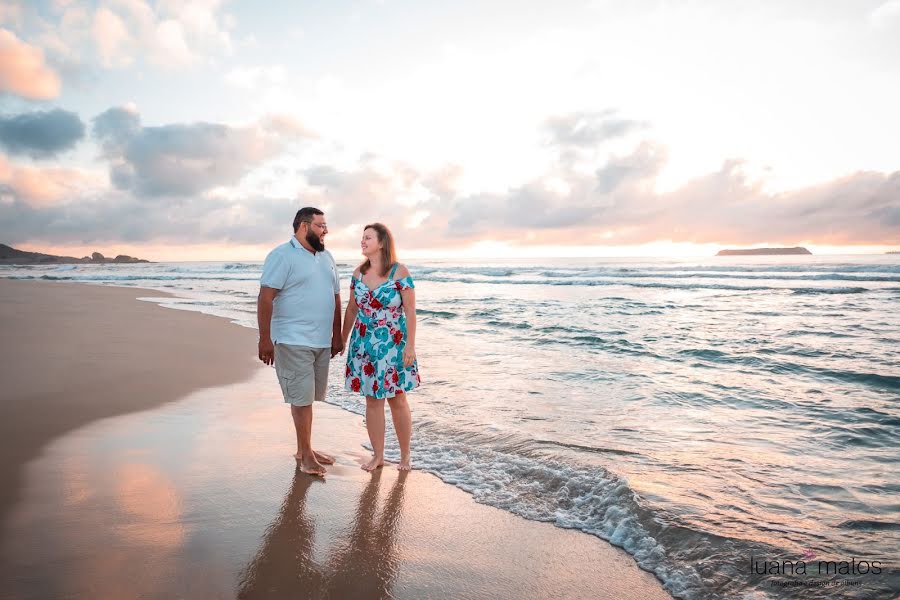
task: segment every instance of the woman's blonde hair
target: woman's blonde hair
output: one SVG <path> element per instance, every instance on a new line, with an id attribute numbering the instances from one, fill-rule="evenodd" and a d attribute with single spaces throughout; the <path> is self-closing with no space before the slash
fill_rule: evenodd
<path id="1" fill-rule="evenodd" d="M 384 225 L 380 223 L 373 223 L 365 226 L 363 230 L 371 229 L 376 232 L 377 237 L 382 246 L 381 250 L 382 270 L 381 276 L 386 276 L 389 270 L 396 261 L 396 254 L 393 236 L 388 228 Z M 367 258 L 359 267 L 361 274 L 365 274 L 371 266 L 371 261 Z"/>

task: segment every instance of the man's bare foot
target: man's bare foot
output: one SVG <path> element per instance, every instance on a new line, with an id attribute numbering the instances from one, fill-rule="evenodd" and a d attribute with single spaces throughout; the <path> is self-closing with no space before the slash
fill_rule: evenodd
<path id="1" fill-rule="evenodd" d="M 316 459 L 320 464 L 325 465 L 331 465 L 335 463 L 335 459 L 331 456 L 327 454 L 316 451 L 313 451 Z M 301 455 L 299 452 L 294 454 L 294 459 L 301 460 Z"/>
<path id="2" fill-rule="evenodd" d="M 412 469 L 410 459 L 409 457 L 401 458 L 401 459 L 396 468 L 401 471 L 409 471 Z"/>
<path id="3" fill-rule="evenodd" d="M 300 464 L 301 472 L 314 476 L 323 477 L 326 473 L 326 469 L 316 460 L 315 456 L 304 459 L 299 454 L 294 456 Z"/>
<path id="4" fill-rule="evenodd" d="M 361 466 L 362 469 L 368 472 L 372 471 L 383 466 L 384 462 L 382 458 L 373 457 L 373 459 L 367 463 Z"/>
<path id="5" fill-rule="evenodd" d="M 318 451 L 314 451 L 314 454 L 318 462 L 324 465 L 330 465 L 335 463 L 334 457 L 324 453 Z"/>

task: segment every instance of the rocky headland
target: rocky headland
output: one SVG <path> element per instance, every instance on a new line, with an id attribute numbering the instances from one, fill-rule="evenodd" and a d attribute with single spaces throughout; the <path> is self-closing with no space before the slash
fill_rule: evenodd
<path id="1" fill-rule="evenodd" d="M 804 247 L 792 247 L 790 248 L 764 248 L 742 249 L 724 249 L 719 251 L 715 256 L 730 256 L 753 255 L 811 255 L 812 253 Z"/>
<path id="2" fill-rule="evenodd" d="M 81 258 L 65 256 L 60 256 L 19 250 L 4 244 L 0 244 L 0 264 L 99 264 L 122 263 L 149 263 L 150 261 L 125 255 L 118 255 L 114 258 L 108 258 L 98 252 L 93 252 L 91 256 L 86 256 Z"/>

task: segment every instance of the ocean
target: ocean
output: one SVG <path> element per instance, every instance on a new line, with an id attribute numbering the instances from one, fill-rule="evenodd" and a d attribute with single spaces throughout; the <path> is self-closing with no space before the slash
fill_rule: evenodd
<path id="1" fill-rule="evenodd" d="M 712 257 L 701 259 L 558 259 L 502 261 L 407 261 L 417 286 L 418 356 L 424 386 L 409 395 L 414 418 L 413 465 L 471 493 L 477 501 L 526 517 L 595 535 L 623 548 L 679 598 L 891 598 L 900 588 L 900 255 L 871 256 Z M 253 329 L 261 262 L 199 262 L 122 265 L 0 266 L 0 277 L 89 283 L 163 290 L 178 297 L 151 300 L 167 307 L 219 315 Z M 343 390 L 343 360 L 333 360 L 327 401 L 361 416 L 365 401 Z M 339 261 L 346 303 L 353 261 Z M 387 458 L 396 460 L 400 454 L 389 432 Z"/>

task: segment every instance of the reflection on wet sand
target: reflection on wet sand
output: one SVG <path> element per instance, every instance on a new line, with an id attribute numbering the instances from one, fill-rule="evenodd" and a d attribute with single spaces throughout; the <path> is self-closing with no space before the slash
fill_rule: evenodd
<path id="1" fill-rule="evenodd" d="M 382 470 L 375 471 L 359 498 L 353 522 L 348 535 L 339 535 L 323 564 L 316 564 L 313 553 L 315 525 L 306 514 L 307 494 L 312 485 L 328 485 L 323 481 L 304 474 L 298 468 L 278 516 L 267 530 L 263 544 L 258 553 L 241 575 L 239 597 L 243 599 L 278 597 L 303 598 L 383 598 L 391 596 L 391 588 L 398 572 L 399 560 L 396 536 L 402 511 L 404 488 L 408 472 L 400 472 L 379 512 L 378 503 Z"/>
<path id="2" fill-rule="evenodd" d="M 653 576 L 638 569 L 632 558 L 594 537 L 522 519 L 507 512 L 477 504 L 469 495 L 423 472 L 407 474 L 388 469 L 367 475 L 357 467 L 368 455 L 359 444 L 367 435 L 361 422 L 333 406 L 317 406 L 316 430 L 340 458 L 324 482 L 298 473 L 287 449 L 294 441 L 292 429 L 285 428 L 281 399 L 260 391 L 272 374 L 261 370 L 260 377 L 242 385 L 211 389 L 157 410 L 118 417 L 86 427 L 54 442 L 29 468 L 23 499 L 4 526 L 0 549 L 0 600 L 59 598 L 282 598 L 565 597 L 616 600 L 661 600 L 668 597 Z"/>

